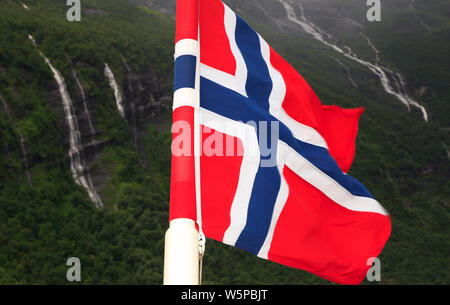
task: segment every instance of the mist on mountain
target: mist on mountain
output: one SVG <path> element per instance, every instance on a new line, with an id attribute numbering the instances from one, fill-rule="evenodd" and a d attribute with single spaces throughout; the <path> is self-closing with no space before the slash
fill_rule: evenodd
<path id="1" fill-rule="evenodd" d="M 0 284 L 68 284 L 66 260 L 70 257 L 80 257 L 84 284 L 162 284 L 164 234 L 168 226 L 170 171 L 171 118 L 175 19 L 176 0 L 82 0 L 81 22 L 67 22 L 65 1 L 48 0 L 0 1 Z M 313 88 L 323 104 L 336 104 L 343 107 L 364 107 L 366 111 L 361 118 L 354 165 L 349 173 L 364 184 L 392 215 L 392 234 L 380 258 L 382 269 L 381 284 L 450 284 L 448 268 L 450 187 L 449 182 L 449 152 L 450 8 L 447 1 L 404 0 L 382 1 L 381 22 L 369 22 L 366 17 L 368 7 L 364 1 L 344 0 L 235 0 L 223 1 L 245 19 L 282 56 L 297 69 Z M 209 240 L 203 266 L 203 284 L 320 284 L 328 282 L 306 272 L 289 268 L 257 258 L 243 251 Z"/>

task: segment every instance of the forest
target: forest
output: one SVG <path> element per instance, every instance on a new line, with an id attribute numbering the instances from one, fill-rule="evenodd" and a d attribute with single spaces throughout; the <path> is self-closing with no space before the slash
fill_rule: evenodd
<path id="1" fill-rule="evenodd" d="M 8 110 L 0 103 L 0 284 L 121 284 L 158 285 L 162 283 L 164 238 L 168 225 L 171 151 L 170 110 L 172 93 L 175 19 L 142 5 L 120 0 L 85 0 L 82 22 L 66 22 L 66 1 L 40 0 L 19 1 L 0 0 L 0 96 Z M 415 110 L 409 112 L 379 90 L 378 80 L 365 74 L 360 67 L 351 66 L 361 81 L 358 91 L 351 86 L 328 50 L 319 49 L 311 38 L 293 39 L 287 34 L 280 34 L 269 26 L 248 16 L 250 24 L 289 62 L 296 68 L 311 85 L 323 103 L 351 107 L 363 106 L 366 110 L 360 121 L 356 157 L 350 173 L 364 184 L 390 213 L 392 218 L 392 234 L 381 255 L 382 281 L 368 284 L 449 284 L 449 206 L 450 202 L 449 163 L 446 147 L 450 147 L 448 132 L 448 71 L 438 66 L 448 67 L 449 29 L 437 29 L 430 38 L 401 36 L 397 31 L 388 39 L 381 39 L 382 32 L 371 30 L 380 42 L 390 46 L 395 39 L 399 48 L 421 48 L 409 57 L 398 57 L 391 46 L 386 52 L 386 60 L 395 63 L 418 84 L 424 84 L 431 88 L 421 101 L 431 108 L 433 119 L 426 124 Z M 55 81 L 39 51 L 49 58 L 65 79 L 69 93 L 77 101 L 80 95 L 71 68 L 73 62 L 84 87 L 96 131 L 95 138 L 104 145 L 93 153 L 90 172 L 105 204 L 103 208 L 96 208 L 83 187 L 75 183 L 69 168 L 67 131 Z M 203 266 L 203 284 L 331 284 L 317 276 L 260 259 L 246 252 L 208 239 Z M 153 94 L 162 105 L 155 115 L 144 116 L 138 127 L 138 146 L 133 139 L 133 124 L 119 115 L 114 103 L 114 95 L 103 73 L 105 62 L 111 65 L 124 93 L 129 76 L 123 62 L 123 58 L 139 78 L 150 68 L 156 76 L 157 93 Z M 82 278 L 81 283 L 69 283 L 66 278 L 68 257 L 77 257 L 81 260 Z M 25 144 L 28 164 L 24 164 L 21 144 Z M 429 65 L 421 64 L 423 55 L 432 60 Z M 30 42 L 28 35 L 34 36 L 37 46 Z M 429 42 L 444 47 L 428 48 Z M 85 117 L 77 107 L 78 117 Z M 30 9 L 24 10 L 23 1 Z"/>

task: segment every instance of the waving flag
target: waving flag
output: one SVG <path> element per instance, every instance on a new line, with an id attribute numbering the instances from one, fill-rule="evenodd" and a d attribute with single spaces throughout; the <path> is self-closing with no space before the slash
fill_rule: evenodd
<path id="1" fill-rule="evenodd" d="M 219 0 L 178 0 L 177 19 L 173 120 L 173 144 L 170 219 L 185 218 L 196 220 L 207 237 L 250 252 L 262 258 L 307 271 L 334 282 L 352 284 L 361 283 L 370 267 L 368 260 L 379 255 L 390 235 L 391 223 L 389 214 L 360 182 L 347 174 L 354 157 L 358 120 L 364 109 L 343 109 L 337 106 L 324 106 L 304 79 L 282 58 L 242 19 Z M 200 166 L 195 165 L 195 145 L 201 147 Z M 196 120 L 201 127 L 198 131 L 202 137 L 195 144 Z M 202 202 L 200 210 L 196 203 Z"/>

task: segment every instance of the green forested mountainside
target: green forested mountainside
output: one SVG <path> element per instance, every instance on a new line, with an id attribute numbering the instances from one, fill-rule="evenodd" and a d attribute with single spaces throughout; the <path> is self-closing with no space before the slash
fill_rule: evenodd
<path id="1" fill-rule="evenodd" d="M 432 119 L 440 121 L 443 125 L 448 127 L 450 123 L 449 100 L 450 93 L 448 83 L 450 76 L 450 34 L 450 6 L 446 0 L 409 0 L 381 1 L 381 22 L 366 22 L 366 12 L 369 8 L 364 1 L 344 0 L 329 0 L 325 1 L 303 0 L 306 13 L 313 21 L 318 23 L 344 43 L 350 46 L 365 58 L 374 59 L 374 52 L 361 36 L 360 32 L 363 31 L 370 39 L 379 52 L 380 61 L 388 67 L 400 71 L 406 76 L 413 95 L 421 104 L 425 105 Z M 344 25 L 339 23 L 343 18 L 354 23 L 352 28 L 348 22 Z M 315 2 L 315 6 L 308 9 L 307 4 Z"/>
<path id="2" fill-rule="evenodd" d="M 170 168 L 170 135 L 166 132 L 160 135 L 150 126 L 145 136 L 147 145 L 141 151 L 154 162 L 143 168 L 140 164 L 141 159 L 132 141 L 131 130 L 126 121 L 121 118 L 114 106 L 114 97 L 103 74 L 104 63 L 108 62 L 117 72 L 117 79 L 124 78 L 120 54 L 127 58 L 131 69 L 137 70 L 150 64 L 157 73 L 160 90 L 170 94 L 172 78 L 172 46 L 174 22 L 163 16 L 126 5 L 119 1 L 89 1 L 90 9 L 106 10 L 107 15 L 83 15 L 83 23 L 68 23 L 65 17 L 66 7 L 62 1 L 28 1 L 30 11 L 26 11 L 19 2 L 1 1 L 0 20 L 0 94 L 8 104 L 12 122 L 2 109 L 0 113 L 0 142 L 2 147 L 0 181 L 0 283 L 65 283 L 66 263 L 67 257 L 78 256 L 83 264 L 83 283 L 159 283 L 161 279 L 162 253 L 162 237 L 167 225 L 168 179 Z M 73 62 L 81 62 L 78 74 L 85 87 L 98 139 L 108 143 L 99 156 L 109 181 L 100 194 L 105 202 L 105 209 L 96 210 L 83 188 L 74 183 L 67 160 L 67 129 L 64 125 L 64 117 L 58 106 L 61 102 L 50 70 L 28 38 L 29 33 L 37 40 L 39 50 L 48 57 L 65 78 L 72 99 L 77 95 L 75 81 L 71 75 L 68 55 Z M 19 132 L 23 135 L 30 164 L 32 187 L 26 182 L 19 144 Z"/>
<path id="3" fill-rule="evenodd" d="M 65 1 L 48 0 L 22 1 L 0 0 L 0 284 L 66 284 L 67 258 L 74 256 L 79 257 L 82 265 L 82 284 L 162 284 L 164 234 L 168 226 L 170 167 L 170 110 L 170 101 L 162 97 L 171 95 L 173 72 L 173 44 L 175 23 L 173 19 L 144 5 L 149 1 L 82 0 L 82 22 L 67 22 Z M 386 47 L 396 67 L 409 75 L 419 75 L 423 69 L 430 69 L 429 83 L 417 82 L 433 88 L 434 104 L 427 104 L 434 115 L 429 123 L 424 122 L 417 111 L 409 112 L 393 98 L 380 90 L 379 81 L 360 67 L 349 63 L 358 89 L 349 84 L 347 73 L 335 59 L 336 55 L 305 35 L 301 40 L 287 32 L 283 33 L 243 11 L 241 13 L 269 43 L 299 71 L 312 86 L 324 104 L 337 104 L 344 107 L 364 106 L 366 110 L 361 119 L 355 161 L 350 173 L 365 185 L 392 215 L 392 235 L 380 257 L 382 265 L 382 284 L 450 283 L 448 268 L 449 240 L 449 157 L 445 147 L 450 147 L 448 135 L 448 89 L 444 84 L 449 80 L 445 70 L 437 64 L 448 62 L 448 40 L 435 38 L 402 39 L 399 43 L 419 46 L 436 61 L 429 65 L 413 56 L 402 65 L 393 47 Z M 243 251 L 208 240 L 203 269 L 204 284 L 323 284 L 328 282 L 313 275 L 259 259 Z M 68 132 L 55 79 L 39 52 L 43 53 L 62 74 L 74 102 L 82 134 L 86 126 L 79 90 L 71 68 L 75 67 L 86 93 L 88 105 L 96 133 L 82 143 L 88 143 L 93 138 L 103 144 L 89 153 L 90 146 L 86 145 L 90 173 L 106 207 L 97 209 L 84 188 L 74 182 L 68 158 Z M 149 65 L 156 76 L 154 98 L 168 107 L 153 114 L 144 113 L 135 142 L 133 122 L 120 116 L 115 106 L 114 94 L 103 72 L 106 61 L 111 66 L 127 102 L 144 103 L 129 92 L 137 90 L 136 79 L 145 79 Z M 396 38 L 384 33 L 376 43 L 396 46 Z M 37 42 L 36 48 L 28 38 L 29 33 Z M 25 164 L 21 144 L 24 144 L 27 158 Z M 425 48 L 426 43 L 434 43 L 433 48 Z"/>

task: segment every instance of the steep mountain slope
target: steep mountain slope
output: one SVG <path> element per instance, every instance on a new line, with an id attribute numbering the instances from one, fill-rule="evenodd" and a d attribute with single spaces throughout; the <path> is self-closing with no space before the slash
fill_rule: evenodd
<path id="1" fill-rule="evenodd" d="M 351 173 L 366 184 L 369 188 L 391 213 L 393 218 L 393 234 L 382 256 L 385 282 L 397 283 L 429 281 L 438 281 L 432 265 L 438 261 L 442 262 L 449 249 L 444 237 L 448 235 L 449 172 L 448 153 L 448 87 L 443 84 L 449 80 L 449 41 L 448 6 L 445 1 L 401 1 L 382 2 L 382 21 L 373 23 L 367 22 L 365 2 L 347 1 L 333 1 L 265 0 L 243 1 L 224 1 L 243 17 L 282 55 L 309 81 L 323 103 L 352 107 L 363 106 L 367 109 L 361 120 L 356 159 Z M 140 1 L 155 9 L 174 14 L 174 1 L 155 1 Z M 222 264 L 227 264 L 228 259 L 224 259 Z M 430 246 L 437 251 L 429 251 Z M 443 248 L 438 250 L 442 242 Z"/>
<path id="2" fill-rule="evenodd" d="M 288 34 L 291 38 L 309 40 L 314 37 L 319 43 L 315 47 L 334 50 L 334 55 L 330 53 L 343 70 L 348 70 L 350 81 L 354 87 L 358 85 L 351 76 L 351 71 L 354 65 L 363 67 L 380 81 L 379 85 L 408 108 L 417 108 L 427 120 L 429 115 L 448 126 L 450 115 L 448 111 L 448 87 L 444 81 L 449 78 L 448 69 L 450 65 L 448 61 L 449 45 L 449 4 L 444 0 L 427 1 L 399 0 L 386 2 L 381 5 L 381 22 L 369 22 L 365 16 L 369 8 L 364 1 L 344 0 L 253 0 L 249 1 L 225 0 L 228 5 L 255 25 L 264 20 L 264 24 L 282 33 Z M 175 1 L 147 0 L 129 0 L 130 2 L 145 4 L 157 10 L 175 15 Z M 439 45 L 439 48 L 430 48 L 430 45 Z M 375 65 L 379 65 L 383 69 L 376 69 Z"/>
<path id="3" fill-rule="evenodd" d="M 82 22 L 69 23 L 65 18 L 67 7 L 64 2 L 54 0 L 24 1 L 0 0 L 0 283 L 67 283 L 65 261 L 72 256 L 78 256 L 82 263 L 83 283 L 161 284 L 162 280 L 163 239 L 168 217 L 170 161 L 170 114 L 173 71 L 174 0 L 82 0 Z M 382 23 L 372 24 L 365 21 L 365 6 L 354 1 L 306 1 L 251 0 L 253 1 L 225 1 L 250 23 L 284 57 L 306 78 L 324 104 L 336 104 L 346 107 L 364 106 L 366 110 L 361 120 L 355 162 L 350 173 L 364 183 L 393 216 L 393 233 L 381 257 L 383 283 L 449 283 L 447 260 L 449 249 L 449 188 L 448 87 L 448 9 L 444 1 L 434 1 L 427 6 L 421 1 L 390 1 L 383 10 Z M 212 284 L 290 284 L 327 282 L 304 272 L 261 260 L 244 252 L 209 240 L 204 263 L 204 282 Z M 410 106 L 410 111 L 395 94 L 387 92 L 379 76 L 365 65 L 334 49 L 331 44 L 361 60 L 391 70 L 393 75 L 401 75 L 406 85 L 401 90 L 400 77 L 388 76 L 392 87 L 425 108 L 429 119 L 426 124 L 421 107 Z M 321 35 L 325 43 L 305 30 L 305 24 Z M 292 7 L 290 19 L 285 3 Z"/>
<path id="4" fill-rule="evenodd" d="M 0 283 L 65 283 L 65 260 L 71 256 L 78 256 L 85 265 L 84 282 L 113 282 L 119 280 L 124 283 L 160 283 L 161 248 L 157 246 L 167 223 L 168 175 L 170 164 L 170 135 L 159 136 L 149 124 L 157 119 L 166 123 L 170 120 L 164 116 L 171 103 L 173 21 L 156 13 L 127 5 L 120 1 L 92 1 L 84 6 L 83 23 L 69 23 L 66 19 L 67 5 L 58 1 L 28 1 L 25 8 L 17 1 L 1 1 L 0 20 L 0 91 L 2 106 L 0 113 L 1 138 L 0 207 Z M 113 264 L 117 260 L 121 265 L 110 266 L 115 272 L 106 270 L 109 263 Z M 139 212 L 132 212 L 135 206 L 140 206 Z M 156 260 L 155 267 L 147 265 Z M 118 108 L 120 98 L 124 104 Z"/>

